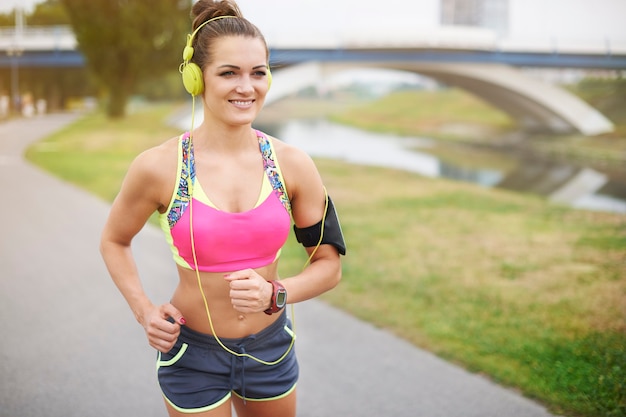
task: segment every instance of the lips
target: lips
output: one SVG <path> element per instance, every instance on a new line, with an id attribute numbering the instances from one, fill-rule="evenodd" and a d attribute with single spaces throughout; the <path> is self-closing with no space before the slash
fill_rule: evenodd
<path id="1" fill-rule="evenodd" d="M 231 103 L 239 107 L 246 107 L 251 106 L 254 102 L 254 100 L 229 100 Z"/>

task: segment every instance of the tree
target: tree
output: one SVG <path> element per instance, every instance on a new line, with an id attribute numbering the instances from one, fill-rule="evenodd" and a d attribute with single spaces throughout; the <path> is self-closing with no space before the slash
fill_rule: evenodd
<path id="1" fill-rule="evenodd" d="M 11 27 L 15 26 L 15 10 L 10 11 L 12 12 L 4 13 L 0 13 L 0 27 Z"/>
<path id="2" fill-rule="evenodd" d="M 134 91 L 139 81 L 160 76 L 165 72 L 176 70 L 182 59 L 182 52 L 190 25 L 189 17 L 191 2 L 187 0 L 60 0 L 67 12 L 80 49 L 86 60 L 87 66 L 108 96 L 107 113 L 110 118 L 119 118 L 125 115 L 126 103 Z"/>
<path id="3" fill-rule="evenodd" d="M 32 13 L 26 17 L 26 21 L 29 26 L 45 26 L 66 25 L 70 24 L 68 16 L 65 9 L 62 5 L 60 0 L 48 0 L 43 3 L 36 4 Z"/>
<path id="4" fill-rule="evenodd" d="M 69 25 L 69 18 L 64 7 L 62 5 L 60 0 L 47 0 L 43 3 L 37 3 L 32 13 L 24 12 L 25 24 L 28 26 L 44 26 Z M 14 27 L 15 25 L 17 7 L 14 7 L 9 13 L 0 13 L 0 26 Z"/>

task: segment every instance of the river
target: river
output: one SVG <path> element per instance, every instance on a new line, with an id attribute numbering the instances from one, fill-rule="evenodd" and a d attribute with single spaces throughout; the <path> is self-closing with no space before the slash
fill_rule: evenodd
<path id="1" fill-rule="evenodd" d="M 497 152 L 448 144 L 444 145 L 430 138 L 414 138 L 369 132 L 319 119 L 297 119 L 271 124 L 255 124 L 256 127 L 304 150 L 313 157 L 331 158 L 359 164 L 402 169 L 430 177 L 439 177 L 475 183 L 487 187 L 495 187 L 541 195 L 552 201 L 582 209 L 626 213 L 626 181 L 620 181 L 607 173 L 590 168 L 570 165 L 558 161 L 534 160 L 525 155 L 508 152 Z M 446 152 L 460 154 L 461 158 L 443 158 L 439 156 L 442 146 L 448 148 Z M 467 164 L 468 157 L 473 163 Z"/>

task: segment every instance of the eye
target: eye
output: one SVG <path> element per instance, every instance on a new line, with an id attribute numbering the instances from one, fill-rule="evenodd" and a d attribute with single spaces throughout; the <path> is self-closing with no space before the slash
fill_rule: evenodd
<path id="1" fill-rule="evenodd" d="M 235 73 L 236 72 L 228 70 L 230 71 L 224 71 L 220 73 L 220 76 L 225 77 L 227 77 L 235 75 Z"/>

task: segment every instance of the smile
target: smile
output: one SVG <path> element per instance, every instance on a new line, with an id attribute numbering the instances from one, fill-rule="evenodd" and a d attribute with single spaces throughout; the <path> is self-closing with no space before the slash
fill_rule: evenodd
<path id="1" fill-rule="evenodd" d="M 230 100 L 231 103 L 237 106 L 249 106 L 253 104 L 254 102 L 254 100 L 244 100 L 246 101 L 240 100 Z"/>

